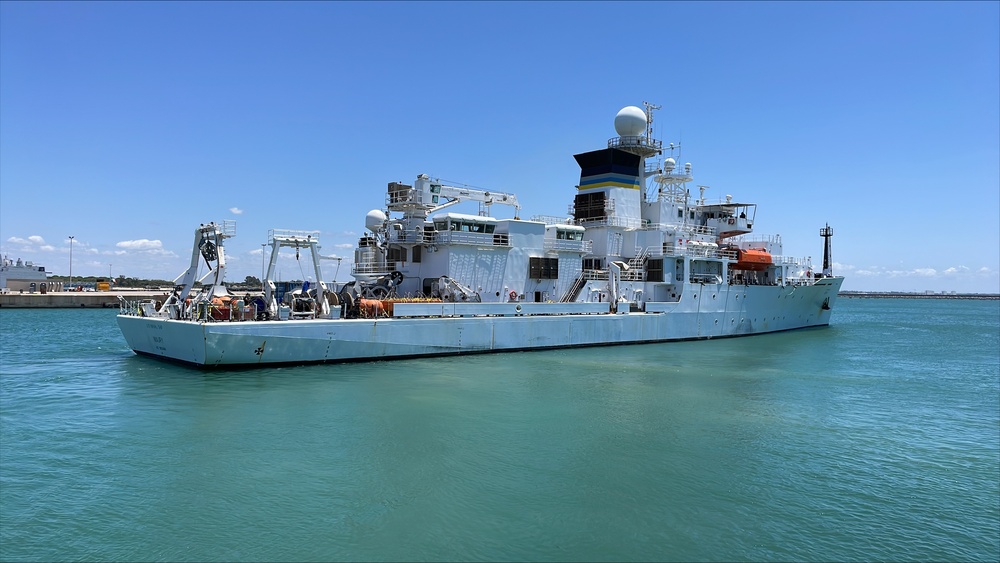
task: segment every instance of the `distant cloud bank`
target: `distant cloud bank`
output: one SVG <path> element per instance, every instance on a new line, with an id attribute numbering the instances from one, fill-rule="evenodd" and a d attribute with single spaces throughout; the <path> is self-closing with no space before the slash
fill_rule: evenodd
<path id="1" fill-rule="evenodd" d="M 136 239 L 138 240 L 119 241 L 121 242 L 116 243 L 116 247 L 122 248 L 128 250 L 146 251 L 151 250 L 160 250 L 163 248 L 161 240 Z"/>
<path id="2" fill-rule="evenodd" d="M 846 264 L 835 263 L 833 267 L 834 274 L 846 276 L 845 289 L 856 289 L 877 291 L 888 290 L 919 291 L 923 290 L 987 292 L 1000 292 L 1000 272 L 988 267 L 982 267 L 975 269 L 961 265 L 943 269 L 929 268 L 895 269 L 879 266 L 858 267 Z"/>

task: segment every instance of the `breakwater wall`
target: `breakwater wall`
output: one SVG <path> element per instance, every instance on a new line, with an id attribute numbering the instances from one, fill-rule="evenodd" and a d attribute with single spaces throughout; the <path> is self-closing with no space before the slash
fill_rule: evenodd
<path id="1" fill-rule="evenodd" d="M 1000 294 L 960 293 L 921 293 L 899 292 L 886 292 L 842 291 L 837 295 L 842 298 L 882 298 L 905 299 L 945 299 L 1000 300 Z"/>

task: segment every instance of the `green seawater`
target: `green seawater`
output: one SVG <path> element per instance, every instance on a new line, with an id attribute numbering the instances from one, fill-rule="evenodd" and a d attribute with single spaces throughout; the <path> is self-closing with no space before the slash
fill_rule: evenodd
<path id="1" fill-rule="evenodd" d="M 725 340 L 236 371 L 199 371 L 136 356 L 126 347 L 110 310 L 0 310 L 0 561 L 262 561 L 403 560 L 666 561 L 997 561 L 1000 557 L 1000 301 L 840 299 L 830 327 Z"/>

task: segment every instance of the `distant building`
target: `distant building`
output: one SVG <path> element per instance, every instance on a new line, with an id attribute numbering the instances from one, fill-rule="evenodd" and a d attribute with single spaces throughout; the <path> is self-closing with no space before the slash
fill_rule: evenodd
<path id="1" fill-rule="evenodd" d="M 36 265 L 29 261 L 25 262 L 18 258 L 16 262 L 4 257 L 0 266 L 0 291 L 9 292 L 26 292 L 33 293 L 38 292 L 45 293 L 51 291 L 63 291 L 63 282 L 49 281 L 44 266 Z"/>

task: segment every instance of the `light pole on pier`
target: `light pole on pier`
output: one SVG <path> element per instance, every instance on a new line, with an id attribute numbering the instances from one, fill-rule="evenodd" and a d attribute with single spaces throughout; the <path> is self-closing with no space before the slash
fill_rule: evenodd
<path id="1" fill-rule="evenodd" d="M 262 243 L 262 264 L 261 277 L 260 279 L 262 287 L 262 292 L 263 290 L 263 285 L 265 273 L 264 267 L 265 263 L 265 258 L 264 260 L 265 253 L 265 249 L 267 245 L 267 243 Z"/>
<path id="2" fill-rule="evenodd" d="M 73 236 L 69 236 L 70 244 L 70 256 L 69 279 L 69 284 L 72 290 L 72 273 L 73 251 L 73 244 L 75 237 Z"/>

